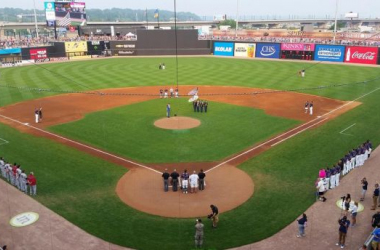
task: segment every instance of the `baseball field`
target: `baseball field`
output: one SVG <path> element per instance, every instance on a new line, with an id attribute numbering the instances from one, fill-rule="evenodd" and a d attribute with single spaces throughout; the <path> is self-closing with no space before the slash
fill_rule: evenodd
<path id="1" fill-rule="evenodd" d="M 240 246 L 267 238 L 291 223 L 316 200 L 314 182 L 319 169 L 333 164 L 350 149 L 369 139 L 377 146 L 380 140 L 380 117 L 377 111 L 380 94 L 379 68 L 350 65 L 218 58 L 212 57 L 178 57 L 178 79 L 180 98 L 159 99 L 159 89 L 174 87 L 177 80 L 176 59 L 171 57 L 158 58 L 124 58 L 45 64 L 1 69 L 0 84 L 0 139 L 9 143 L 0 144 L 0 155 L 12 162 L 18 162 L 26 169 L 34 172 L 38 180 L 38 195 L 36 200 L 84 230 L 107 241 L 123 246 L 140 249 L 192 249 L 195 218 L 200 216 L 205 222 L 205 248 L 210 249 L 222 249 Z M 206 169 L 206 190 L 199 194 L 163 193 L 161 173 L 164 169 L 193 170 Z M 160 129 L 153 125 L 155 121 L 165 117 L 165 105 L 171 103 L 173 114 L 194 118 L 200 121 L 200 127 L 183 130 Z M 208 113 L 194 112 L 186 94 L 195 87 L 199 87 L 199 97 L 209 102 Z M 205 217 L 210 211 L 209 204 L 216 204 L 221 211 L 219 227 L 214 231 Z M 44 114 L 42 123 L 34 124 L 34 109 L 42 106 Z M 307 101 L 314 101 L 314 115 L 305 114 L 303 105 Z M 306 67 L 306 78 L 298 77 L 298 71 Z M 164 61 L 166 70 L 158 70 L 158 65 Z"/>

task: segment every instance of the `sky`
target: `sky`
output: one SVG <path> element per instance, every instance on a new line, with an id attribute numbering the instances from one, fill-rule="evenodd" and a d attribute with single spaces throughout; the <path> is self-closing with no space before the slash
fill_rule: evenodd
<path id="1" fill-rule="evenodd" d="M 279 18 L 288 18 L 293 16 L 304 17 L 333 17 L 335 14 L 336 1 L 338 1 L 338 16 L 342 16 L 346 13 L 351 11 L 359 13 L 359 17 L 376 17 L 380 18 L 380 0 L 176 0 L 177 4 L 177 11 L 185 11 L 192 12 L 200 16 L 210 16 L 226 14 L 231 17 L 235 17 L 238 9 L 239 11 L 239 16 L 270 18 L 274 17 Z M 87 0 L 86 3 L 88 9 L 98 8 L 102 9 L 115 7 L 119 8 L 142 9 L 157 9 L 173 10 L 174 0 L 105 0 Z M 33 9 L 33 1 L 35 1 L 37 9 L 43 9 L 43 3 L 46 0 L 16 0 L 12 1 L 0 0 L 0 8 L 9 7 L 13 7 L 29 9 Z M 77 0 L 78 3 L 84 0 Z"/>

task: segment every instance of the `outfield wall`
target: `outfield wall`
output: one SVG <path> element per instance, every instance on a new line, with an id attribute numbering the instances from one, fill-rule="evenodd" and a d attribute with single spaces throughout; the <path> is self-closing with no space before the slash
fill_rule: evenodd
<path id="1" fill-rule="evenodd" d="M 27 63 L 53 61 L 73 60 L 104 56 L 145 56 L 170 55 L 209 55 L 245 58 L 262 58 L 318 61 L 367 64 L 380 64 L 380 48 L 376 47 L 351 46 L 305 43 L 284 43 L 216 41 L 199 40 L 197 30 L 158 30 L 135 30 L 135 33 L 130 32 L 119 40 L 109 41 L 79 41 L 57 42 L 50 46 L 27 48 L 16 48 L 0 50 L 0 62 L 20 62 L 20 58 Z M 21 52 L 14 53 L 16 50 Z"/>
<path id="2" fill-rule="evenodd" d="M 257 43 L 225 42 L 213 41 L 213 55 L 218 56 L 256 58 L 287 59 L 294 60 L 322 61 L 348 63 L 371 64 L 371 65 L 380 64 L 380 47 L 351 46 L 335 45 L 300 43 Z M 254 50 L 254 56 L 250 53 Z"/>

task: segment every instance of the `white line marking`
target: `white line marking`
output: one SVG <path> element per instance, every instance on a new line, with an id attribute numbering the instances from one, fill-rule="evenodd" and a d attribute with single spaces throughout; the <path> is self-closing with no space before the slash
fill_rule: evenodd
<path id="1" fill-rule="evenodd" d="M 92 150 L 103 154 L 128 163 L 150 170 L 159 174 L 163 174 L 162 173 L 154 169 L 138 163 L 128 160 L 123 158 L 95 148 L 81 143 L 58 135 L 30 125 L 26 125 L 26 124 L 19 121 L 3 115 L 0 115 L 0 117 L 10 120 L 14 122 L 28 127 L 36 130 L 67 141 L 81 146 Z"/>
<path id="2" fill-rule="evenodd" d="M 0 145 L 8 144 L 10 142 L 2 138 L 0 138 L 0 139 L 2 142 L 1 141 Z"/>
<path id="3" fill-rule="evenodd" d="M 356 123 L 353 124 L 340 132 L 340 134 L 344 134 L 342 133 L 347 130 L 356 125 Z"/>
<path id="4" fill-rule="evenodd" d="M 310 121 L 303 124 L 276 137 L 270 140 L 259 145 L 244 152 L 221 163 L 220 163 L 206 171 L 204 172 L 209 172 L 229 162 L 258 148 L 272 141 L 289 133 L 290 132 L 300 128 L 323 117 L 328 115 L 358 100 L 380 89 L 380 87 L 363 95 L 357 98 L 338 107 Z"/>
<path id="5" fill-rule="evenodd" d="M 329 118 L 326 118 L 322 120 L 305 128 L 292 135 L 281 140 L 271 145 L 271 147 L 272 147 L 281 143 L 297 135 L 302 132 L 303 132 L 308 129 L 328 119 Z"/>

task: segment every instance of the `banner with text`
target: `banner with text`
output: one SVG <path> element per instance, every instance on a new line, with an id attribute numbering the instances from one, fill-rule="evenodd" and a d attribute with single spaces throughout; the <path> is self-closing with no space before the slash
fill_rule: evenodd
<path id="1" fill-rule="evenodd" d="M 46 59 L 47 57 L 47 52 L 46 48 L 39 48 L 37 49 L 30 49 L 29 54 L 30 52 L 30 58 L 35 60 L 38 59 Z"/>
<path id="2" fill-rule="evenodd" d="M 233 56 L 234 54 L 234 43 L 226 42 L 215 42 L 214 45 L 214 55 L 219 56 Z"/>
<path id="3" fill-rule="evenodd" d="M 80 41 L 76 42 L 65 42 L 65 51 L 66 53 L 75 52 L 87 52 L 88 50 L 87 46 L 87 42 L 85 41 Z"/>
<path id="4" fill-rule="evenodd" d="M 111 41 L 110 43 L 110 47 L 113 56 L 131 56 L 136 55 L 137 51 L 136 50 L 136 42 L 130 41 Z"/>
<path id="5" fill-rule="evenodd" d="M 345 62 L 347 63 L 351 63 L 370 64 L 377 64 L 378 56 L 378 48 L 376 47 L 359 47 L 348 46 L 346 47 Z"/>
<path id="6" fill-rule="evenodd" d="M 254 58 L 255 56 L 255 48 L 256 48 L 255 44 L 251 43 L 235 43 L 234 56 L 237 57 L 243 57 Z"/>
<path id="7" fill-rule="evenodd" d="M 282 43 L 281 46 L 281 50 L 284 51 L 314 51 L 315 49 L 315 44 L 311 44 L 297 43 Z"/>
<path id="8" fill-rule="evenodd" d="M 256 46 L 256 57 L 259 58 L 275 58 L 279 59 L 280 57 L 280 50 L 281 52 L 280 44 L 272 43 L 257 43 Z"/>
<path id="9" fill-rule="evenodd" d="M 315 52 L 314 60 L 319 61 L 324 61 L 339 62 L 343 62 L 344 60 L 345 46 L 327 45 L 316 45 Z"/>

